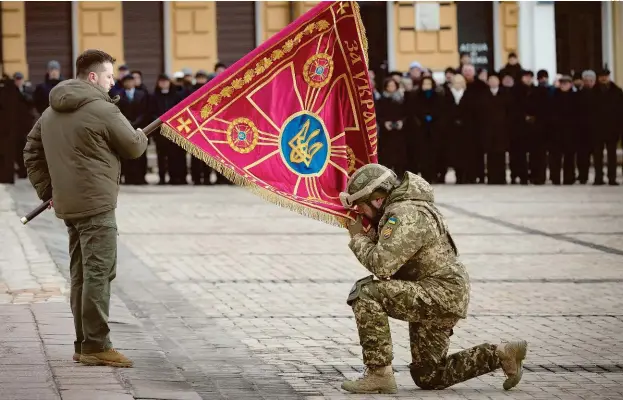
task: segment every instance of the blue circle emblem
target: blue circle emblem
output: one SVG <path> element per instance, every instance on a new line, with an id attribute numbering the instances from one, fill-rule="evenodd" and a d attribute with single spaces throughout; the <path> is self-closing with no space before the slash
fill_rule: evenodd
<path id="1" fill-rule="evenodd" d="M 237 136 L 240 141 L 245 141 L 246 139 L 246 133 L 242 131 L 239 131 Z"/>
<path id="2" fill-rule="evenodd" d="M 317 175 L 323 172 L 328 162 L 329 154 L 329 143 L 328 134 L 322 121 L 318 116 L 305 112 L 289 117 L 282 129 L 280 137 L 280 146 L 282 159 L 291 170 L 300 175 L 306 176 Z"/>
<path id="3" fill-rule="evenodd" d="M 324 73 L 324 69 L 323 66 L 318 66 L 315 71 L 317 75 L 322 75 Z"/>

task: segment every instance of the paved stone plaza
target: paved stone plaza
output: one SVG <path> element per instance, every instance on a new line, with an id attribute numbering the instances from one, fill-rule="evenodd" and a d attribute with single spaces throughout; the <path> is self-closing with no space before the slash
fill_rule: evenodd
<path id="1" fill-rule="evenodd" d="M 361 353 L 352 312 L 344 301 L 354 281 L 367 274 L 347 248 L 348 233 L 265 202 L 238 187 L 123 187 L 118 210 L 120 254 L 111 315 L 112 342 L 136 361 L 136 368 L 124 370 L 81 366 L 72 362 L 73 325 L 67 299 L 67 240 L 64 225 L 49 211 L 24 227 L 18 218 L 39 204 L 29 183 L 21 181 L 13 187 L 0 188 L 0 399 L 259 399 L 389 399 L 393 398 L 426 399 L 623 399 L 623 187 L 435 186 L 436 197 L 472 279 L 472 299 L 468 316 L 453 332 L 451 352 L 485 342 L 517 338 L 527 339 L 530 347 L 523 381 L 513 391 L 502 391 L 502 371 L 441 391 L 426 392 L 415 387 L 407 370 L 410 356 L 406 323 L 391 321 L 399 392 L 397 396 L 350 396 L 339 388 L 342 380 L 361 373 Z"/>

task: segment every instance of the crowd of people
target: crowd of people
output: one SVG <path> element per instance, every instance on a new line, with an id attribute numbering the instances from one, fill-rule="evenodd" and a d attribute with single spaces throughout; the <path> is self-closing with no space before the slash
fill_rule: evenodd
<path id="1" fill-rule="evenodd" d="M 522 67 L 516 54 L 511 53 L 505 66 L 496 73 L 473 67 L 468 54 L 462 54 L 460 67 L 445 70 L 445 83 L 438 85 L 431 71 L 416 62 L 411 63 L 409 73 L 391 72 L 383 81 L 382 88 L 375 90 L 377 121 L 379 125 L 379 161 L 401 175 L 405 170 L 419 174 L 430 183 L 445 183 L 449 168 L 455 170 L 456 184 L 544 184 L 549 181 L 554 184 L 588 183 L 591 158 L 595 169 L 593 184 L 604 185 L 604 147 L 607 155 L 607 184 L 617 185 L 617 147 L 623 131 L 623 92 L 610 78 L 610 72 L 605 68 L 599 71 L 586 70 L 567 75 L 557 75 L 553 85 L 549 85 L 549 73 L 544 70 L 533 72 Z M 375 74 L 370 70 L 371 82 L 375 83 Z M 510 181 L 506 174 L 510 168 Z"/>
<path id="2" fill-rule="evenodd" d="M 536 73 L 522 68 L 516 54 L 511 53 L 505 66 L 497 73 L 473 67 L 468 54 L 462 54 L 458 68 L 447 68 L 444 83 L 436 82 L 431 71 L 415 61 L 411 64 L 408 73 L 390 72 L 378 86 L 374 70 L 369 73 L 374 87 L 379 135 L 379 162 L 390 167 L 401 176 L 406 170 L 419 174 L 430 183 L 445 183 L 449 169 L 454 170 L 457 184 L 545 184 L 548 180 L 554 184 L 588 183 L 592 157 L 595 185 L 604 185 L 604 148 L 607 155 L 607 184 L 617 185 L 617 147 L 623 131 L 623 92 L 611 79 L 607 68 L 597 72 L 590 70 L 568 75 L 557 75 L 554 84 L 550 86 L 548 72 L 542 69 Z M 120 65 L 110 97 L 119 96 L 118 107 L 135 128 L 144 128 L 227 67 L 219 62 L 212 73 L 185 69 L 172 76 L 160 75 L 152 91 L 144 85 L 142 72 Z M 0 103 L 6 114 L 11 116 L 11 134 L 0 134 L 0 139 L 12 149 L 11 154 L 0 152 L 0 182 L 12 182 L 15 174 L 20 178 L 27 177 L 22 155 L 26 136 L 39 116 L 49 105 L 49 93 L 63 78 L 58 61 L 49 61 L 44 82 L 33 88 L 19 72 L 3 80 Z M 230 184 L 224 177 L 162 136 L 150 135 L 156 147 L 159 184 L 183 185 L 191 182 L 198 185 Z M 123 162 L 121 183 L 131 185 L 147 185 L 147 154 L 140 159 Z M 9 163 L 11 172 L 1 172 Z"/>
<path id="3" fill-rule="evenodd" d="M 119 96 L 117 106 L 134 128 L 144 128 L 180 102 L 210 80 L 225 70 L 227 65 L 217 63 L 212 74 L 200 69 L 193 75 L 192 71 L 186 68 L 170 77 L 166 74 L 159 75 L 155 86 L 151 91 L 143 82 L 143 75 L 141 71 L 132 69 L 127 65 L 118 66 L 114 87 L 108 92 L 111 97 Z M 16 174 L 18 178 L 27 178 L 22 152 L 26 143 L 26 137 L 38 118 L 49 105 L 49 93 L 57 84 L 66 79 L 61 75 L 60 64 L 56 61 L 50 61 L 47 65 L 47 71 L 44 82 L 33 87 L 24 78 L 22 73 L 15 73 L 12 78 L 5 76 L 0 97 L 0 105 L 6 105 L 11 107 L 3 107 L 6 115 L 11 115 L 10 123 L 12 127 L 5 136 L 0 133 L 0 140 L 4 147 L 8 142 L 11 149 L 5 164 L 10 164 L 10 173 L 0 174 L 0 183 L 12 183 Z M 199 185 L 224 184 L 231 184 L 228 180 L 201 161 L 188 155 L 183 149 L 156 132 L 148 137 L 155 142 L 157 156 L 158 184 L 184 185 L 189 183 L 189 175 L 192 183 Z M 140 158 L 132 160 L 122 160 L 121 183 L 128 185 L 146 185 L 148 168 L 146 152 Z M 2 169 L 3 155 L 0 151 L 0 169 Z"/>

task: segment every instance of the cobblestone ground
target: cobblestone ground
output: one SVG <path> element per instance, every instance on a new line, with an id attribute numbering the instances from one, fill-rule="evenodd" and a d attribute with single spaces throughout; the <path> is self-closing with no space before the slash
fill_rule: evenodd
<path id="1" fill-rule="evenodd" d="M 341 381 L 361 373 L 361 353 L 352 312 L 344 302 L 353 281 L 367 274 L 347 248 L 348 233 L 262 201 L 237 187 L 123 187 L 118 210 L 120 257 L 118 278 L 114 281 L 117 305 L 111 316 L 127 320 L 113 325 L 113 340 L 132 350 L 133 337 L 145 342 L 146 351 L 132 351 L 140 358 L 136 369 L 117 373 L 130 396 L 150 398 L 133 390 L 134 382 L 157 382 L 160 371 L 163 380 L 184 385 L 183 396 L 242 399 L 247 398 L 285 399 L 300 398 L 393 398 L 389 396 L 352 396 L 340 390 Z M 504 187 L 440 185 L 435 188 L 438 201 L 473 281 L 469 315 L 454 331 L 450 352 L 501 339 L 525 338 L 530 345 L 524 378 L 515 391 L 502 391 L 503 373 L 496 372 L 443 391 L 427 392 L 415 387 L 405 366 L 410 362 L 407 327 L 403 322 L 391 321 L 400 398 L 483 399 L 487 398 L 546 399 L 623 399 L 623 188 L 589 186 L 555 187 L 508 186 Z M 63 225 L 48 212 L 25 227 L 1 225 L 0 229 L 13 231 L 13 238 L 27 233 L 40 238 L 65 277 L 67 241 Z M 30 276 L 18 281 L 33 286 L 33 301 L 53 300 L 54 296 L 43 295 L 45 275 L 37 275 L 37 263 L 49 263 L 41 250 L 22 245 L 21 251 L 32 256 L 17 270 L 31 270 Z M 12 291 L 12 259 L 15 243 L 3 246 L 1 264 L 5 288 L 0 282 L 0 302 L 20 302 L 24 295 Z M 20 215 L 38 204 L 26 182 L 10 189 Z M 71 337 L 64 337 L 65 353 L 71 352 Z M 179 392 L 155 398 L 184 398 Z M 19 220 L 14 210 L 4 215 Z M 162 365 L 162 371 L 155 370 L 154 363 Z"/>

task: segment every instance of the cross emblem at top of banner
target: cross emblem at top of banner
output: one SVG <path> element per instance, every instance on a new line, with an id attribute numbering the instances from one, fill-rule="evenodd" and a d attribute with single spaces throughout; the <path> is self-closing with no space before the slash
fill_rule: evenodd
<path id="1" fill-rule="evenodd" d="M 178 124 L 177 130 L 180 132 L 184 131 L 187 135 L 190 131 L 190 126 L 192 122 L 191 119 L 188 119 L 184 120 L 183 117 L 181 117 L 176 120 L 181 124 L 179 126 Z"/>
<path id="2" fill-rule="evenodd" d="M 344 15 L 346 12 L 346 8 L 348 8 L 350 6 L 349 3 L 345 2 L 341 2 L 340 7 L 338 11 L 338 12 L 340 15 Z"/>

